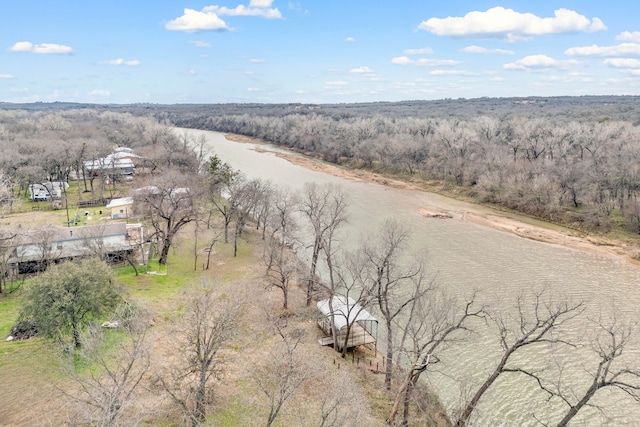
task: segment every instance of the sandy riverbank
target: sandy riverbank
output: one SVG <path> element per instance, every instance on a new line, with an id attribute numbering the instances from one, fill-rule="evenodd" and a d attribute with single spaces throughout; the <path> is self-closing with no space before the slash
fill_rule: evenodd
<path id="1" fill-rule="evenodd" d="M 499 214 L 500 212 L 490 208 L 482 209 L 474 209 L 474 212 L 451 212 L 447 210 L 439 210 L 436 206 L 418 210 L 422 216 L 445 219 L 455 217 L 483 226 L 510 233 L 529 239 L 570 248 L 603 256 L 609 256 L 639 265 L 640 248 L 633 242 L 615 241 L 599 236 L 590 236 L 575 230 L 563 229 L 550 223 L 548 227 L 542 225 L 536 225 Z M 371 172 L 360 170 L 352 170 L 298 154 L 290 154 L 277 152 L 276 155 L 283 158 L 292 163 L 312 170 L 330 174 L 341 178 L 364 182 L 371 182 L 396 188 L 415 190 L 421 190 L 417 185 Z M 261 140 L 240 135 L 226 134 L 226 138 L 233 141 L 259 144 L 263 144 Z M 257 150 L 269 151 L 267 149 L 259 148 Z"/>

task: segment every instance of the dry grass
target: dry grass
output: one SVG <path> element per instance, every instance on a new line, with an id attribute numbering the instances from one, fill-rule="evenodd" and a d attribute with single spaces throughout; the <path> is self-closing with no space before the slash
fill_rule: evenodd
<path id="1" fill-rule="evenodd" d="M 315 311 L 305 307 L 305 291 L 295 286 L 290 297 L 290 309 L 285 312 L 281 309 L 281 292 L 277 289 L 269 290 L 265 281 L 259 237 L 248 232 L 240 244 L 238 256 L 234 258 L 232 244 L 217 243 L 212 254 L 211 270 L 203 271 L 202 266 L 207 254 L 198 247 L 198 262 L 194 265 L 194 232 L 186 228 L 171 253 L 166 276 L 135 275 L 128 269 L 121 269 L 120 277 L 130 290 L 130 299 L 141 300 L 157 314 L 153 330 L 153 366 L 138 397 L 138 408 L 150 409 L 143 425 L 181 425 L 180 413 L 153 379 L 171 369 L 177 358 L 173 327 L 182 307 L 184 290 L 187 285 L 203 278 L 214 281 L 219 297 L 243 297 L 244 309 L 241 329 L 234 340 L 225 351 L 226 362 L 223 376 L 212 384 L 213 396 L 209 409 L 208 424 L 218 426 L 242 426 L 265 425 L 269 409 L 268 399 L 257 387 L 256 374 L 267 372 L 273 364 L 274 351 L 282 345 L 281 338 L 274 333 L 273 319 L 279 319 L 286 332 L 295 330 L 303 337 L 297 353 L 308 377 L 283 409 L 276 425 L 318 425 L 322 405 L 330 398 L 340 398 L 339 415 L 344 425 L 383 426 L 391 398 L 382 389 L 382 376 L 371 372 L 364 363 L 357 367 L 349 360 L 343 360 L 330 348 L 318 346 L 317 340 L 321 333 L 315 323 Z M 0 342 L 0 420 L 0 426 L 73 425 L 77 408 L 62 397 L 57 388 L 72 390 L 76 386 L 60 375 L 58 364 L 60 349 L 36 338 L 31 341 L 16 343 Z M 201 230 L 197 240 L 203 248 L 207 246 L 210 231 Z M 437 425 L 423 418 L 414 425 Z"/>

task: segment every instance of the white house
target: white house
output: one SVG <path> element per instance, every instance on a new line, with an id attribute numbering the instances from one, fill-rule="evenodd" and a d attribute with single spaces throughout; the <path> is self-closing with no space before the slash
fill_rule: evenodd
<path id="1" fill-rule="evenodd" d="M 110 154 L 103 158 L 93 160 L 84 162 L 84 167 L 88 173 L 96 175 L 100 174 L 129 176 L 133 175 L 135 167 L 134 161 L 141 157 L 135 154 L 130 148 L 124 147 L 118 147 Z"/>
<path id="2" fill-rule="evenodd" d="M 122 222 L 116 222 L 90 226 L 70 227 L 51 226 L 20 235 L 18 242 L 15 246 L 9 262 L 16 274 L 33 273 L 46 270 L 48 265 L 78 258 L 97 256 L 111 262 L 119 262 L 142 246 L 142 224 L 126 224 Z"/>

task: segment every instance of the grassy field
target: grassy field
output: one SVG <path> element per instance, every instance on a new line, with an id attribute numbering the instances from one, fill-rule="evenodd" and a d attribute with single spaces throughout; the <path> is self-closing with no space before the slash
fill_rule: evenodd
<path id="1" fill-rule="evenodd" d="M 204 252 L 198 254 L 202 262 L 194 263 L 193 234 L 186 229 L 171 252 L 166 274 L 146 274 L 143 269 L 137 276 L 131 267 L 116 268 L 117 278 L 126 286 L 128 299 L 145 303 L 155 313 L 152 370 L 145 379 L 144 390 L 154 396 L 154 409 L 143 421 L 143 425 L 179 426 L 182 422 L 175 406 L 167 397 L 155 399 L 163 393 L 153 383 L 153 378 L 160 372 L 168 372 L 178 356 L 170 334 L 175 333 L 174 322 L 181 314 L 183 291 L 191 284 L 200 280 L 214 281 L 219 298 L 242 296 L 246 303 L 241 329 L 225 351 L 225 366 L 221 380 L 210 383 L 213 396 L 209 409 L 208 426 L 243 426 L 264 425 L 269 409 L 268 400 L 257 385 L 256 375 L 269 369 L 281 341 L 270 326 L 270 318 L 286 315 L 288 327 L 304 335 L 299 350 L 305 371 L 313 374 L 310 380 L 304 383 L 285 406 L 276 425 L 316 425 L 319 409 L 328 394 L 335 392 L 335 383 L 345 381 L 345 405 L 341 408 L 346 425 L 382 426 L 389 403 L 389 397 L 379 391 L 381 376 L 356 367 L 340 358 L 330 348 L 318 346 L 319 329 L 315 326 L 315 313 L 304 305 L 305 296 L 302 289 L 296 287 L 290 301 L 290 310 L 285 313 L 281 310 L 281 294 L 276 290 L 268 290 L 265 280 L 259 238 L 248 233 L 240 243 L 238 256 L 234 258 L 232 244 L 217 244 L 214 248 L 210 270 L 204 271 L 201 266 L 206 260 Z M 74 384 L 62 375 L 60 364 L 61 348 L 41 338 L 18 342 L 4 342 L 19 310 L 21 293 L 0 295 L 0 395 L 0 426 L 61 425 L 74 425 L 76 404 L 63 396 L 59 390 L 73 390 Z"/>

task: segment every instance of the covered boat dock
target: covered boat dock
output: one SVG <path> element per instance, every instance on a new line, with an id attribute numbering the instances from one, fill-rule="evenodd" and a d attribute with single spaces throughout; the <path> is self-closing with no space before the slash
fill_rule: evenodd
<path id="1" fill-rule="evenodd" d="M 332 334 L 332 320 L 338 335 L 338 341 L 339 351 L 346 344 L 347 348 L 353 348 L 362 345 L 372 345 L 376 348 L 378 323 L 377 319 L 351 298 L 343 295 L 336 295 L 329 299 L 322 300 L 316 303 L 321 315 L 318 321 L 318 325 L 326 336 L 318 340 L 321 345 L 334 345 L 334 340 Z M 348 340 L 346 339 L 347 330 L 349 330 Z"/>

